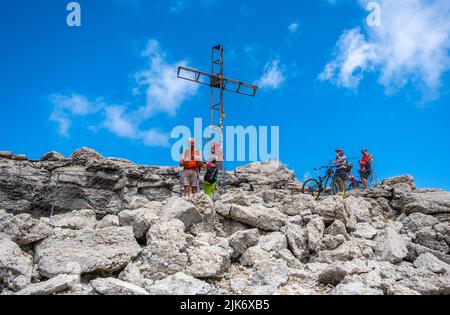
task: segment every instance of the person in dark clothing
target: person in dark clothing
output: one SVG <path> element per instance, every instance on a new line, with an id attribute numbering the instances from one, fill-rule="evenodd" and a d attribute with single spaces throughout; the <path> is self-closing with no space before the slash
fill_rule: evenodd
<path id="1" fill-rule="evenodd" d="M 337 149 L 336 152 L 336 158 L 334 162 L 334 165 L 336 169 L 335 176 L 335 177 L 340 179 L 345 182 L 347 181 L 348 177 L 348 161 L 344 153 L 343 149 Z"/>
<path id="2" fill-rule="evenodd" d="M 367 150 L 362 148 L 361 152 L 363 156 L 360 162 L 360 170 L 358 170 L 359 173 L 361 178 L 362 184 L 364 189 L 368 189 L 369 186 L 368 181 L 369 178 L 372 174 L 372 168 L 373 156 L 369 154 Z"/>

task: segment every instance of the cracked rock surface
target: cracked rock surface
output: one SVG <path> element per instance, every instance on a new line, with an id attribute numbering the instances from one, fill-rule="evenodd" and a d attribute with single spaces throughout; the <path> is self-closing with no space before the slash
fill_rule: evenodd
<path id="1" fill-rule="evenodd" d="M 227 174 L 227 189 L 213 202 L 202 193 L 185 200 L 179 198 L 179 168 L 142 166 L 120 159 L 103 157 L 93 150 L 83 148 L 75 151 L 69 158 L 55 152 L 47 153 L 38 161 L 4 152 L 0 155 L 0 294 L 35 295 L 164 295 L 177 294 L 196 295 L 219 294 L 360 295 L 450 295 L 450 193 L 442 190 L 417 188 L 413 178 L 407 175 L 386 179 L 372 190 L 352 190 L 346 200 L 339 196 L 324 196 L 318 201 L 301 193 L 301 184 L 285 166 L 277 162 L 249 164 Z"/>

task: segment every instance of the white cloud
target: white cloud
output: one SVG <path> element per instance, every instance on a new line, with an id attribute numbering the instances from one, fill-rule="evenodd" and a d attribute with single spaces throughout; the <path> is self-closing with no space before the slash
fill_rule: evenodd
<path id="1" fill-rule="evenodd" d="M 288 27 L 289 32 L 294 33 L 298 31 L 299 25 L 299 24 L 295 22 L 291 24 Z"/>
<path id="2" fill-rule="evenodd" d="M 266 64 L 263 75 L 256 83 L 260 88 L 275 89 L 279 88 L 285 80 L 284 72 L 280 64 L 279 60 L 276 59 Z"/>
<path id="3" fill-rule="evenodd" d="M 450 69 L 449 51 L 450 47 L 450 7 L 447 0 L 377 0 L 382 9 L 381 22 L 381 27 L 369 27 L 365 24 L 365 31 L 358 27 L 344 32 L 337 44 L 333 60 L 327 64 L 324 70 L 318 77 L 322 80 L 328 80 L 339 86 L 350 88 L 357 88 L 365 72 L 379 72 L 379 83 L 385 86 L 387 92 L 391 92 L 411 84 L 422 91 L 424 100 L 430 100 L 438 96 L 443 74 Z M 360 0 L 359 2 L 364 9 L 370 1 Z"/>
<path id="4" fill-rule="evenodd" d="M 119 137 L 143 142 L 146 146 L 169 146 L 169 134 L 154 128 L 147 129 L 142 127 L 152 115 L 162 112 L 174 116 L 183 102 L 197 93 L 198 85 L 177 78 L 177 65 L 187 65 L 183 61 L 172 63 L 166 62 L 166 55 L 161 49 L 157 40 L 150 40 L 142 54 L 143 57 L 148 58 L 149 62 L 148 68 L 139 72 L 135 75 L 138 85 L 132 92 L 133 96 L 139 96 L 142 91 L 146 98 L 145 106 L 115 105 L 107 104 L 100 98 L 93 102 L 81 94 L 54 94 L 50 96 L 50 100 L 53 105 L 53 109 L 50 119 L 58 124 L 59 134 L 68 138 L 72 119 L 82 116 L 95 115 L 94 120 L 98 121 L 97 126 L 89 126 L 90 130 L 96 131 L 104 129 Z"/>
<path id="5" fill-rule="evenodd" d="M 155 147 L 168 147 L 169 145 L 169 139 L 170 137 L 169 133 L 163 132 L 162 132 L 158 129 L 150 129 L 148 130 L 140 133 L 140 137 L 143 142 L 146 146 Z"/>
<path id="6" fill-rule="evenodd" d="M 119 137 L 133 140 L 142 141 L 146 146 L 153 147 L 166 147 L 169 143 L 169 134 L 158 130 L 159 129 L 151 129 L 143 131 L 139 128 L 141 122 L 133 118 L 134 115 L 130 115 L 125 112 L 126 108 L 123 106 L 112 105 L 105 108 L 105 118 L 102 124 L 102 126 L 112 133 Z"/>
<path id="7" fill-rule="evenodd" d="M 128 138 L 135 139 L 137 136 L 137 127 L 135 123 L 134 123 L 128 118 L 124 116 L 124 112 L 125 108 L 121 106 L 109 106 L 105 108 L 105 119 L 103 125 L 106 129 L 122 138 Z"/>
<path id="8" fill-rule="evenodd" d="M 103 104 L 100 98 L 95 102 L 91 102 L 83 96 L 78 94 L 67 95 L 59 94 L 52 94 L 50 97 L 50 101 L 53 105 L 53 109 L 50 118 L 50 120 L 57 123 L 59 130 L 59 134 L 64 137 L 69 137 L 69 130 L 72 122 L 70 117 L 77 116 L 84 116 L 98 112 L 102 108 Z"/>
<path id="9" fill-rule="evenodd" d="M 325 69 L 319 76 L 319 80 L 329 80 L 336 84 L 336 85 L 348 88 L 354 88 L 358 87 L 360 82 L 363 77 L 363 71 L 371 68 L 376 57 L 375 48 L 373 44 L 367 43 L 359 28 L 356 28 L 349 31 L 345 31 L 338 42 L 335 54 L 335 59 L 326 65 Z"/>
<path id="10" fill-rule="evenodd" d="M 178 66 L 186 66 L 186 61 L 180 61 L 173 63 L 166 62 L 165 54 L 161 49 L 158 41 L 154 40 L 150 40 L 146 48 L 143 53 L 143 56 L 149 59 L 149 68 L 145 70 L 138 72 L 135 76 L 140 88 L 146 90 L 147 100 L 145 107 L 142 109 L 142 113 L 147 116 L 160 112 L 165 112 L 173 117 L 182 103 L 189 98 L 197 93 L 198 85 L 187 81 L 178 79 L 176 73 Z"/>

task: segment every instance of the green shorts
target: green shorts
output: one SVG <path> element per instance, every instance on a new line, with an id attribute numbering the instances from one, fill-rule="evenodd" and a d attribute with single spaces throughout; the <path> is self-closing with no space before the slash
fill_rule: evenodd
<path id="1" fill-rule="evenodd" d="M 204 184 L 204 190 L 205 194 L 212 198 L 213 192 L 215 191 L 216 185 L 217 184 L 211 184 L 205 181 Z"/>

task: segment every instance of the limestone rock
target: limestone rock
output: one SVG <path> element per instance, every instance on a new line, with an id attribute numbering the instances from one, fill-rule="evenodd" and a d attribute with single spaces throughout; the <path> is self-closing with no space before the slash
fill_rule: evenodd
<path id="1" fill-rule="evenodd" d="M 301 261 L 305 261 L 309 256 L 308 235 L 306 229 L 305 229 L 298 225 L 292 224 L 288 224 L 283 228 L 283 232 L 286 236 L 289 244 L 289 246 L 295 257 Z"/>
<path id="2" fill-rule="evenodd" d="M 253 230 L 239 231 L 232 235 L 229 239 L 229 244 L 233 251 L 232 258 L 235 259 L 241 255 L 250 247 L 254 246 L 258 243 L 259 239 L 259 233 L 257 229 L 251 229 Z"/>
<path id="3" fill-rule="evenodd" d="M 37 244 L 35 252 L 35 263 L 38 265 L 40 274 L 47 277 L 52 277 L 62 274 L 69 274 L 92 273 L 97 272 L 102 273 L 112 273 L 124 267 L 130 260 L 138 255 L 141 250 L 134 237 L 131 227 L 108 227 L 98 230 L 77 230 L 55 229 L 52 236 Z"/>
<path id="4" fill-rule="evenodd" d="M 181 272 L 179 272 L 162 280 L 156 281 L 154 285 L 149 288 L 150 295 L 186 295 L 190 296 L 199 295 L 205 295 L 209 293 L 212 289 L 210 285 L 205 282 L 192 277 Z"/>
<path id="5" fill-rule="evenodd" d="M 226 249 L 216 246 L 201 246 L 199 247 L 191 248 L 187 250 L 189 258 L 190 264 L 188 269 L 188 273 L 197 278 L 214 278 L 222 276 L 230 267 L 231 261 L 232 249 Z"/>
<path id="6" fill-rule="evenodd" d="M 147 232 L 150 227 L 159 219 L 156 213 L 155 209 L 145 208 L 139 208 L 141 209 L 120 212 L 118 216 L 119 218 L 119 222 L 121 226 L 130 226 L 133 228 L 134 236 L 137 238 L 142 238 Z"/>
<path id="7" fill-rule="evenodd" d="M 80 282 L 80 275 L 70 275 L 62 274 L 44 282 L 33 284 L 22 290 L 17 293 L 17 295 L 51 295 L 59 293 L 70 289 L 76 284 Z"/>
<path id="8" fill-rule="evenodd" d="M 52 217 L 48 220 L 44 220 L 51 226 L 54 228 L 71 229 L 79 230 L 84 229 L 94 229 L 97 223 L 96 217 L 96 213 L 91 210 L 82 210 L 78 211 L 74 211 L 70 213 L 66 214 L 58 215 Z"/>
<path id="9" fill-rule="evenodd" d="M 345 238 L 343 235 L 339 234 L 339 235 L 332 236 L 334 235 L 325 235 L 322 241 L 323 247 L 322 249 L 327 250 L 333 250 L 337 248 L 344 243 L 346 239 Z"/>
<path id="10" fill-rule="evenodd" d="M 378 233 L 378 230 L 373 227 L 372 227 L 370 223 L 359 223 L 356 228 L 356 231 L 352 233 L 352 236 L 369 240 L 373 239 Z"/>
<path id="11" fill-rule="evenodd" d="M 443 213 L 450 213 L 450 192 L 440 191 L 434 191 L 430 192 L 417 192 L 409 194 L 400 202 L 404 205 L 404 211 L 407 213 L 412 213 L 419 212 L 425 214 L 433 215 Z"/>
<path id="12" fill-rule="evenodd" d="M 381 260 L 388 261 L 395 264 L 400 262 L 407 256 L 408 252 L 406 245 L 403 240 L 397 232 L 391 227 L 387 227 L 385 230 L 380 233 L 376 239 L 377 244 L 376 247 L 376 253 Z"/>
<path id="13" fill-rule="evenodd" d="M 97 222 L 95 228 L 97 229 L 101 229 L 107 227 L 113 226 L 114 227 L 118 227 L 120 226 L 119 217 L 114 215 L 106 215 L 104 218 Z"/>
<path id="14" fill-rule="evenodd" d="M 350 196 L 349 198 L 345 199 L 344 203 L 349 212 L 353 214 L 358 222 L 370 222 L 372 218 L 372 204 L 363 198 Z"/>
<path id="15" fill-rule="evenodd" d="M 259 239 L 259 246 L 264 250 L 268 252 L 275 251 L 281 251 L 285 249 L 287 249 L 288 245 L 286 236 L 283 233 L 279 232 L 274 232 L 266 234 Z"/>
<path id="16" fill-rule="evenodd" d="M 317 252 L 320 250 L 324 233 L 325 227 L 323 220 L 319 217 L 316 217 L 309 222 L 306 227 L 308 241 L 308 245 L 311 252 Z"/>
<path id="17" fill-rule="evenodd" d="M 413 213 L 406 217 L 403 221 L 404 226 L 409 230 L 407 231 L 415 232 L 428 227 L 432 227 L 438 224 L 439 222 L 436 218 L 430 215 L 426 215 L 422 213 L 416 212 L 418 213 Z"/>
<path id="18" fill-rule="evenodd" d="M 338 285 L 331 293 L 333 295 L 383 295 L 382 291 L 377 289 L 371 288 L 359 282 L 355 282 L 357 283 L 352 283 L 342 284 Z"/>
<path id="19" fill-rule="evenodd" d="M 199 223 L 203 221 L 203 217 L 197 207 L 181 198 L 175 196 L 169 199 L 161 214 L 161 219 L 163 220 L 178 219 L 184 223 L 187 230 L 195 224 Z"/>
<path id="20" fill-rule="evenodd" d="M 285 215 L 275 209 L 264 208 L 248 207 L 233 205 L 230 210 L 230 215 L 232 219 L 242 223 L 268 231 L 277 231 L 285 224 L 287 219 Z"/>
<path id="21" fill-rule="evenodd" d="M 160 280 L 166 277 L 187 269 L 188 261 L 188 256 L 186 252 L 188 245 L 188 236 L 185 232 L 185 227 L 184 223 L 177 219 L 159 222 L 153 225 L 147 233 L 147 246 L 143 248 L 141 253 L 135 263 L 140 273 L 144 279 L 156 280 Z"/>
<path id="22" fill-rule="evenodd" d="M 3 284 L 7 288 L 13 291 L 18 291 L 30 285 L 33 267 L 31 256 L 23 252 L 17 244 L 6 238 L 0 238 L 0 290 Z"/>
<path id="23" fill-rule="evenodd" d="M 52 152 L 35 161 L 10 153 L 0 153 L 0 210 L 0 254 L 0 294 L 44 294 L 67 295 L 186 294 L 190 295 L 217 294 L 223 295 L 236 294 L 386 294 L 391 295 L 414 294 L 450 295 L 450 197 L 450 193 L 437 189 L 418 189 L 410 175 L 387 179 L 373 189 L 356 189 L 348 192 L 349 197 L 333 196 L 317 201 L 307 194 L 301 194 L 301 185 L 295 178 L 295 174 L 277 161 L 250 164 L 222 174 L 226 181 L 226 189 L 220 189 L 215 203 L 202 192 L 184 200 L 179 198 L 181 168 L 136 165 L 123 159 L 107 158 L 88 148 L 81 148 L 68 157 Z M 56 216 L 48 218 L 51 208 Z"/>
<path id="24" fill-rule="evenodd" d="M 282 206 L 280 210 L 287 215 L 291 216 L 302 215 L 308 215 L 312 214 L 315 210 L 316 206 L 316 202 L 312 196 L 304 194 L 297 194 L 292 199 L 284 201 Z"/>
<path id="25" fill-rule="evenodd" d="M 420 255 L 414 262 L 414 266 L 417 268 L 420 268 L 428 270 L 434 273 L 440 274 L 444 274 L 445 273 L 450 272 L 450 265 L 447 264 L 441 261 L 433 255 L 429 253 L 428 253 Z"/>
<path id="26" fill-rule="evenodd" d="M 109 278 L 103 279 L 99 278 L 91 281 L 91 285 L 95 290 L 97 292 L 102 295 L 150 295 L 147 291 L 133 284 L 125 282 L 115 278 Z"/>
<path id="27" fill-rule="evenodd" d="M 266 262 L 271 259 L 272 255 L 272 254 L 264 250 L 259 246 L 255 246 L 247 249 L 245 253 L 240 257 L 239 262 L 244 266 L 250 267 Z"/>
<path id="28" fill-rule="evenodd" d="M 22 214 L 15 216 L 9 214 L 2 210 L 0 210 L 0 233 L 3 233 L 9 236 L 9 238 L 20 245 L 27 245 L 35 243 L 45 238 L 50 235 L 52 231 L 50 226 L 46 223 L 41 220 L 34 219 L 28 214 Z"/>
<path id="29" fill-rule="evenodd" d="M 352 232 L 355 228 L 357 223 L 356 218 L 354 214 L 341 197 L 336 196 L 332 196 L 326 198 L 318 203 L 316 210 L 316 214 L 317 213 L 323 218 L 325 222 L 332 222 L 335 220 L 339 220 L 343 222 L 348 230 Z"/>
<path id="30" fill-rule="evenodd" d="M 381 185 L 384 186 L 391 187 L 391 188 L 398 184 L 406 184 L 412 189 L 410 190 L 415 190 L 416 188 L 415 182 L 413 177 L 409 175 L 403 175 L 401 176 L 395 177 L 386 179 L 382 181 Z"/>

